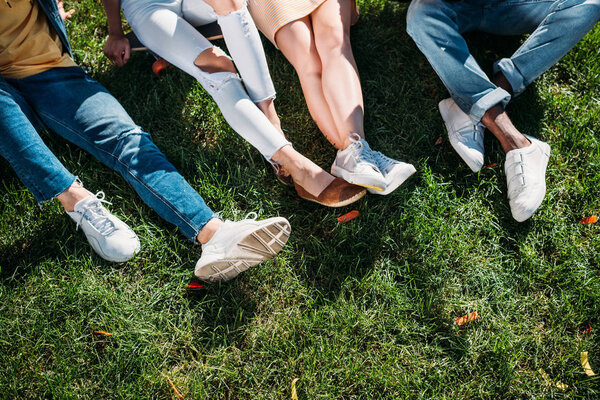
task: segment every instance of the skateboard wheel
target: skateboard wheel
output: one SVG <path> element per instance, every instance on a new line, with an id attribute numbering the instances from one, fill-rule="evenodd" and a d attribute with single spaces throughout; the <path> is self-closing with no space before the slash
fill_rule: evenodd
<path id="1" fill-rule="evenodd" d="M 158 76 L 165 69 L 171 65 L 165 60 L 161 58 L 161 59 L 156 60 L 152 65 L 152 70 L 154 74 Z"/>

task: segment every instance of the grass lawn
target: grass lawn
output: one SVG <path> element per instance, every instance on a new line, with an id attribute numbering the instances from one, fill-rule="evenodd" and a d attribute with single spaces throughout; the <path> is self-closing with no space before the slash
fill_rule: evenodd
<path id="1" fill-rule="evenodd" d="M 228 127 L 212 100 L 192 78 L 174 69 L 158 78 L 150 72 L 151 57 L 137 52 L 125 68 L 112 67 L 101 53 L 107 29 L 100 0 L 68 1 L 77 11 L 68 25 L 76 60 L 113 93 L 212 208 L 231 220 L 254 210 L 262 217 L 284 215 L 292 223 L 292 237 L 280 255 L 226 284 L 209 284 L 206 289 L 190 293 L 185 285 L 193 281 L 193 267 L 201 252 L 143 203 L 119 175 L 53 134 L 42 136 L 61 161 L 93 191 L 105 190 L 111 210 L 132 226 L 142 240 L 142 253 L 127 264 L 112 264 L 97 257 L 56 201 L 40 208 L 4 160 L 0 160 L 0 398 L 158 398 L 177 398 L 168 379 L 189 399 L 290 399 L 295 377 L 298 399 L 480 399 L 600 398 L 600 378 L 585 375 L 579 353 L 588 351 L 592 368 L 600 374 L 600 224 L 579 225 L 580 218 L 600 213 L 600 26 L 508 107 L 516 125 L 524 132 L 549 142 L 552 147 L 545 201 L 532 220 L 519 224 L 512 219 L 507 201 L 502 149 L 489 133 L 486 139 L 486 164 L 498 164 L 474 175 L 451 149 L 436 105 L 448 92 L 404 30 L 407 4 L 381 0 L 361 1 L 361 21 L 351 32 L 365 97 L 367 138 L 374 148 L 415 165 L 419 172 L 389 197 L 371 195 L 344 209 L 329 209 L 300 200 L 293 191 L 279 185 L 264 159 Z M 272 45 L 264 41 L 278 96 L 277 104 L 284 128 L 297 149 L 328 169 L 335 152 L 310 119 L 294 69 Z M 509 55 L 523 39 L 476 34 L 467 37 L 474 54 L 489 71 L 495 58 Z M 339 225 L 335 218 L 353 209 L 360 210 L 360 218 Z M 480 319 L 459 327 L 454 319 L 477 310 Z M 95 330 L 110 332 L 111 336 L 93 334 Z"/>

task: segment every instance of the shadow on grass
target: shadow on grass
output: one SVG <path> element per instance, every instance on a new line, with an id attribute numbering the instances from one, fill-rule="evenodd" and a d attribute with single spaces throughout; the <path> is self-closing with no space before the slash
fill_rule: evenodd
<path id="1" fill-rule="evenodd" d="M 400 247 L 411 246 L 409 241 L 386 225 L 388 215 L 393 215 L 396 208 L 406 204 L 417 182 L 415 177 L 392 195 L 383 198 L 372 196 L 355 205 L 337 210 L 331 210 L 299 200 L 295 194 L 279 187 L 266 164 L 259 155 L 218 123 L 205 125 L 205 120 L 215 107 L 205 94 L 199 102 L 189 106 L 189 94 L 197 89 L 194 80 L 180 71 L 171 71 L 157 79 L 149 69 L 153 58 L 137 53 L 125 68 L 113 68 L 95 75 L 123 105 L 137 122 L 152 134 L 158 146 L 187 179 L 193 179 L 198 172 L 194 160 L 201 159 L 212 174 L 227 177 L 227 185 L 236 189 L 234 203 L 204 191 L 203 196 L 214 204 L 249 210 L 259 208 L 269 214 L 275 210 L 291 219 L 295 236 L 290 243 L 303 245 L 297 252 L 298 275 L 319 293 L 318 306 L 335 300 L 348 277 L 360 282 L 379 261 L 387 240 L 397 241 Z M 382 10 L 366 9 L 358 26 L 353 29 L 353 44 L 363 83 L 367 137 L 375 149 L 381 150 L 389 156 L 416 164 L 427 163 L 435 174 L 442 175 L 454 185 L 469 188 L 477 185 L 477 177 L 468 170 L 447 144 L 438 149 L 434 145 L 437 138 L 446 136 L 436 103 L 447 96 L 447 92 L 425 59 L 405 32 L 406 7 L 387 3 Z M 332 160 L 334 151 L 310 120 L 295 72 L 279 52 L 267 45 L 267 51 L 279 92 L 278 103 L 285 129 L 289 126 L 295 146 L 326 169 Z M 439 327 L 433 332 L 449 339 L 447 349 L 458 358 L 463 354 L 455 349 L 468 346 L 441 317 L 444 299 L 442 286 L 431 286 L 428 282 L 435 271 L 417 267 L 411 277 L 418 293 L 424 293 L 426 308 L 418 315 L 425 323 Z M 25 259 L 29 265 L 43 262 L 48 235 L 53 231 L 53 219 L 44 222 L 37 235 L 0 249 L 0 255 L 9 267 L 3 268 L 2 276 L 11 276 Z M 245 289 L 219 286 L 199 298 L 212 297 L 217 306 L 222 298 L 231 298 L 244 309 L 243 318 L 230 307 L 231 316 L 223 318 L 219 306 L 212 311 L 214 326 L 226 324 L 234 330 L 254 316 L 257 310 L 256 302 L 247 300 Z M 517 48 L 521 38 L 499 39 L 495 36 L 478 34 L 467 37 L 476 57 L 490 72 L 492 61 L 509 54 Z M 516 100 L 509 109 L 517 126 L 535 137 L 539 130 L 538 122 L 543 112 L 534 90 L 528 90 L 524 96 Z M 501 184 L 502 194 L 490 199 L 501 226 L 519 239 L 526 236 L 530 225 L 519 225 L 511 221 L 505 197 L 506 186 Z M 497 143 L 487 135 L 488 161 L 501 163 L 504 158 Z M 355 208 L 361 212 L 361 218 L 347 225 L 338 225 L 335 217 Z M 119 194 L 131 198 L 132 189 L 126 185 Z M 165 223 L 156 215 L 152 215 L 152 222 L 161 226 Z M 209 136 L 214 127 L 229 133 Z M 515 243 L 506 242 L 508 251 L 516 250 Z M 297 127 L 311 136 L 301 136 L 294 131 Z"/>

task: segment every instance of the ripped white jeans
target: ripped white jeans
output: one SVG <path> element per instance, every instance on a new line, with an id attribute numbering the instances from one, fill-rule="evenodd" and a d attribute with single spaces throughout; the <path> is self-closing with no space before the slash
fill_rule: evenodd
<path id="1" fill-rule="evenodd" d="M 269 72 L 264 52 L 257 29 L 246 7 L 223 16 L 215 14 L 213 8 L 201 0 L 122 0 L 123 12 L 135 34 L 144 45 L 164 59 L 194 77 L 214 99 L 226 120 L 235 131 L 252 145 L 269 161 L 276 152 L 286 145 L 290 144 L 270 122 L 255 103 L 275 98 L 275 90 Z M 216 21 L 220 26 L 228 49 L 240 75 L 229 72 L 206 73 L 195 65 L 194 61 L 200 53 L 214 46 L 193 27 Z"/>

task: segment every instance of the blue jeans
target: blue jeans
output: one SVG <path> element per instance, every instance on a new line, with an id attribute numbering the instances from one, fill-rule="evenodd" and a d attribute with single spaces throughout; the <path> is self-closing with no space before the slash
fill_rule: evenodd
<path id="1" fill-rule="evenodd" d="M 494 64 L 494 73 L 502 72 L 510 84 L 515 96 L 523 92 L 530 83 L 564 56 L 600 19 L 600 0 L 467 0 L 452 2 L 441 0 L 413 0 L 407 13 L 407 31 L 427 58 L 457 104 L 475 122 L 480 121 L 485 112 L 496 104 L 506 105 L 512 96 L 507 91 L 493 84 L 470 53 L 466 43 L 461 34 L 471 31 L 480 31 L 501 35 L 531 34 L 519 49 L 509 58 L 501 59 Z"/>
<path id="2" fill-rule="evenodd" d="M 156 211 L 161 217 L 177 226 L 185 236 L 194 241 L 199 231 L 215 215 L 207 206 L 202 198 L 185 180 L 167 160 L 152 141 L 150 135 L 137 126 L 116 99 L 101 84 L 87 76 L 79 67 L 57 68 L 22 79 L 0 79 L 0 155 L 7 160 L 25 185 L 30 189 L 39 202 L 48 201 L 63 192 L 74 182 L 75 178 L 48 149 L 35 129 L 44 125 L 67 140 L 84 149 L 104 164 L 120 173 L 146 203 Z"/>

